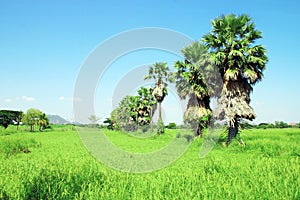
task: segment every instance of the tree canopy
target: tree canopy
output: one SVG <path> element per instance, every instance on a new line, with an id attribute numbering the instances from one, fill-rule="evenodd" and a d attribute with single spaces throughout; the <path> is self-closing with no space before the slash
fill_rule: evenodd
<path id="1" fill-rule="evenodd" d="M 5 110 L 0 110 L 0 126 L 2 126 L 6 129 L 9 125 L 16 124 L 18 125 L 21 121 L 23 113 L 22 111 Z"/>

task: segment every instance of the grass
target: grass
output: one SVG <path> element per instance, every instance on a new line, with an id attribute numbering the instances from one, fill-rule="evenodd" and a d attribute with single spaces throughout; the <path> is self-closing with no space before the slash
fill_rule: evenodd
<path id="1" fill-rule="evenodd" d="M 242 147 L 235 141 L 227 148 L 218 145 L 204 158 L 200 160 L 198 156 L 203 139 L 195 139 L 184 155 L 170 166 L 150 173 L 134 174 L 116 171 L 105 166 L 92 157 L 85 148 L 73 127 L 63 127 L 56 127 L 51 131 L 30 133 L 25 131 L 21 131 L 12 133 L 12 129 L 6 130 L 12 134 L 5 134 L 5 130 L 1 129 L 0 140 L 0 199 L 300 199 L 300 129 L 286 129 L 246 130 L 242 131 L 241 136 L 248 146 Z M 175 130 L 167 130 L 164 135 L 145 138 L 137 138 L 130 135 L 115 131 L 105 131 L 106 135 L 112 143 L 127 151 L 136 152 L 150 152 L 167 144 L 179 133 Z M 18 151 L 7 156 L 8 149 L 18 149 L 17 146 L 25 146 L 31 152 Z"/>

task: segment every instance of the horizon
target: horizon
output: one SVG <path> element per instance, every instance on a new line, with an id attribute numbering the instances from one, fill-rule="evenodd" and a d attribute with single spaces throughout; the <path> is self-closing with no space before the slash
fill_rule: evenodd
<path id="1" fill-rule="evenodd" d="M 232 0 L 227 0 L 220 2 L 216 0 L 204 3 L 197 1 L 184 1 L 176 0 L 144 2 L 134 1 L 128 2 L 125 10 L 122 1 L 99 2 L 93 1 L 86 3 L 75 1 L 60 1 L 42 2 L 31 0 L 25 2 L 19 1 L 0 1 L 0 25 L 1 29 L 0 38 L 0 62 L 2 83 L 0 87 L 1 94 L 0 101 L 0 110 L 21 110 L 25 112 L 30 108 L 36 108 L 47 114 L 58 115 L 69 121 L 74 120 L 73 111 L 73 103 L 81 100 L 73 97 L 77 78 L 88 56 L 101 44 L 111 38 L 127 31 L 141 28 L 154 27 L 173 30 L 185 35 L 194 40 L 198 40 L 212 29 L 210 21 L 224 14 L 248 14 L 253 20 L 258 30 L 262 31 L 263 38 L 257 42 L 266 46 L 269 61 L 264 72 L 265 78 L 255 86 L 251 96 L 251 105 L 258 117 L 251 123 L 273 123 L 277 121 L 283 121 L 288 123 L 300 123 L 300 118 L 299 114 L 300 108 L 298 101 L 300 97 L 298 90 L 300 69 L 297 62 L 300 42 L 296 39 L 300 32 L 300 28 L 296 26 L 300 15 L 298 11 L 300 7 L 300 2 L 295 0 L 275 2 L 270 0 L 237 2 Z M 156 62 L 166 61 L 171 69 L 175 60 L 182 59 L 179 55 L 175 55 L 164 51 L 144 49 L 131 52 L 116 59 L 98 82 L 94 95 L 95 105 L 95 115 L 104 120 L 116 105 L 116 99 L 112 99 L 120 81 L 130 72 L 141 66 L 146 66 Z M 176 113 L 176 94 L 169 94 L 161 106 L 165 111 L 165 124 L 172 122 L 178 124 L 183 118 Z M 134 94 L 133 90 L 128 96 Z"/>

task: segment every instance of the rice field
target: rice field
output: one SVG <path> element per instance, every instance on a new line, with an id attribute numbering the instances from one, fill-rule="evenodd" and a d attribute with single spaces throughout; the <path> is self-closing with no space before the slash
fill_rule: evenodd
<path id="1" fill-rule="evenodd" d="M 185 153 L 171 165 L 153 172 L 133 174 L 112 169 L 101 163 L 90 154 L 83 144 L 75 128 L 71 126 L 59 126 L 50 131 L 29 133 L 23 130 L 17 132 L 13 126 L 6 130 L 0 128 L 0 199 L 300 199 L 300 129 L 257 129 L 243 130 L 241 136 L 248 146 L 244 147 L 234 142 L 227 148 L 218 143 L 211 152 L 204 158 L 200 159 L 198 154 L 204 140 L 200 138 L 190 141 L 190 145 Z M 149 152 L 162 147 L 170 142 L 174 138 L 179 136 L 177 130 L 166 130 L 165 134 L 159 136 L 155 135 L 148 138 L 139 138 L 128 135 L 121 132 L 105 130 L 105 134 L 112 143 L 127 151 L 134 152 Z"/>

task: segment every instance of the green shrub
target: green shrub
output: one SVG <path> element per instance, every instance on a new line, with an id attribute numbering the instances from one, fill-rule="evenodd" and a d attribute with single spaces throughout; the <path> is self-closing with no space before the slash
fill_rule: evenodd
<path id="1" fill-rule="evenodd" d="M 6 157 L 9 157 L 14 155 L 18 153 L 30 153 L 30 148 L 38 147 L 42 146 L 40 145 L 42 144 L 33 139 L 13 139 L 15 138 L 8 139 L 4 138 L 6 139 L 1 140 L 0 145 L 1 143 L 0 150 L 0 151 L 4 153 Z"/>
<path id="2" fill-rule="evenodd" d="M 163 134 L 164 132 L 164 127 L 165 129 L 163 121 L 159 119 L 157 123 L 157 133 L 159 134 Z"/>

